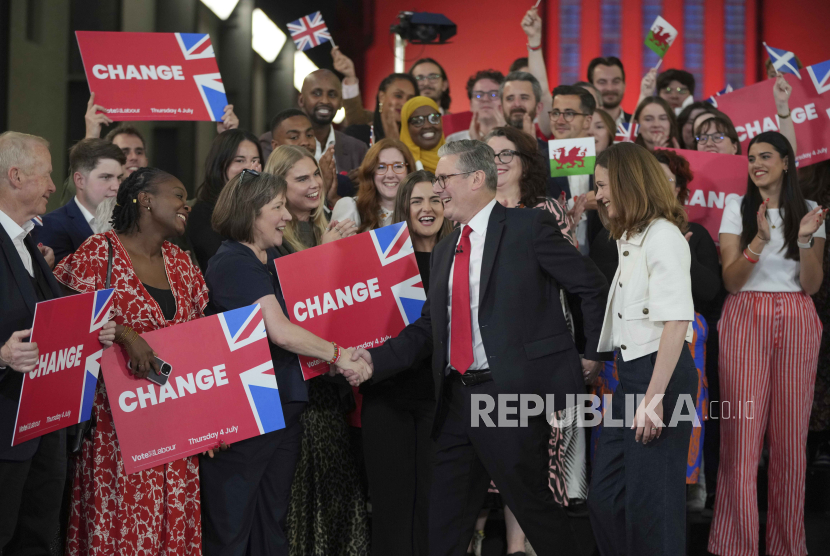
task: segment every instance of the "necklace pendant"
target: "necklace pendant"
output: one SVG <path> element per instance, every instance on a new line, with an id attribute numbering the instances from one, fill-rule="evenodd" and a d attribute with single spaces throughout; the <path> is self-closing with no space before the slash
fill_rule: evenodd
<path id="1" fill-rule="evenodd" d="M 774 229 L 777 227 L 774 225 L 771 226 L 773 230 Z"/>

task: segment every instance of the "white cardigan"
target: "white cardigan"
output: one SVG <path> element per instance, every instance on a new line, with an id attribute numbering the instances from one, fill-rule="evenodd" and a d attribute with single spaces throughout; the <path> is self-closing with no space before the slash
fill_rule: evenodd
<path id="1" fill-rule="evenodd" d="M 625 237 L 617 241 L 619 265 L 610 288 L 598 350 L 604 353 L 619 348 L 624 361 L 629 361 L 657 351 L 664 325 L 666 321 L 693 321 L 694 315 L 690 271 L 691 257 L 688 242 L 676 226 L 663 217 L 651 222 L 644 232 L 631 237 Z M 689 322 L 686 338 L 687 343 L 693 341 L 693 325 Z"/>

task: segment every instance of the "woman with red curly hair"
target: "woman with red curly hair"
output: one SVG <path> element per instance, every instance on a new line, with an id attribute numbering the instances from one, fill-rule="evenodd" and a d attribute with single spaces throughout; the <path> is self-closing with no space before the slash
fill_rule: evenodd
<path id="1" fill-rule="evenodd" d="M 701 423 L 708 418 L 708 383 L 706 379 L 706 345 L 710 330 L 710 323 L 716 323 L 720 310 L 722 285 L 717 248 L 706 228 L 698 223 L 689 222 L 685 234 L 691 253 L 691 274 L 692 294 L 695 312 L 694 329 L 694 342 L 689 344 L 698 374 L 698 389 L 695 401 L 698 417 Z M 689 195 L 688 184 L 694 179 L 688 161 L 674 151 L 657 149 L 653 153 L 674 189 L 678 202 L 684 205 Z M 592 244 L 590 255 L 611 282 L 618 264 L 618 253 L 607 229 L 603 229 Z M 690 445 L 686 478 L 687 485 L 699 485 L 703 456 L 704 427 L 693 427 Z M 594 393 L 603 400 L 603 394 L 612 394 L 618 385 L 617 373 L 613 362 L 607 362 L 594 385 Z M 592 457 L 602 426 L 592 429 Z M 699 505 L 703 500 L 702 491 L 693 493 L 687 500 L 696 499 Z M 602 249 L 605 245 L 610 245 L 610 249 Z"/>

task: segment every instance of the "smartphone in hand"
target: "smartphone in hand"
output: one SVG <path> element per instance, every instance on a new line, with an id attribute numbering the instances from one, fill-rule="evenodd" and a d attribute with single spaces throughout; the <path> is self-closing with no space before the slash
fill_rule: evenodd
<path id="1" fill-rule="evenodd" d="M 156 355 L 155 360 L 160 372 L 158 375 L 155 371 L 151 371 L 147 376 L 146 379 L 160 386 L 164 386 L 167 382 L 169 377 L 172 372 L 172 365 L 164 361 Z M 131 368 L 131 359 L 128 363 L 128 368 Z"/>

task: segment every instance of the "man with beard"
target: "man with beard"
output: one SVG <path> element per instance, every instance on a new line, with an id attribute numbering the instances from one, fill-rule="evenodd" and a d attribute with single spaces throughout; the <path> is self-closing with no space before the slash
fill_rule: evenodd
<path id="1" fill-rule="evenodd" d="M 449 82 L 446 73 L 441 65 L 435 60 L 431 58 L 424 58 L 416 61 L 411 67 L 409 71 L 410 75 L 417 81 L 420 96 L 425 96 L 434 100 L 439 107 L 442 114 L 448 114 L 451 101 L 449 89 Z"/>
<path id="2" fill-rule="evenodd" d="M 505 119 L 509 125 L 523 131 L 532 137 L 537 137 L 534 122 L 538 113 L 542 110 L 542 89 L 540 83 L 532 74 L 525 72 L 511 72 L 499 87 L 499 94 Z M 537 138 L 540 144 L 540 149 L 546 149 L 546 143 Z"/>
<path id="3" fill-rule="evenodd" d="M 620 105 L 623 99 L 626 87 L 625 80 L 625 74 L 622 62 L 618 57 L 595 57 L 589 64 L 587 74 L 588 80 L 599 92 L 602 98 L 602 104 L 600 108 L 606 112 L 614 119 L 617 126 L 624 122 L 630 122 L 632 115 L 625 112 Z"/>
<path id="4" fill-rule="evenodd" d="M 311 121 L 316 139 L 315 158 L 319 161 L 333 145 L 336 169 L 337 173 L 348 172 L 359 167 L 369 147 L 361 141 L 333 129 L 332 122 L 336 113 L 341 107 L 342 102 L 341 83 L 338 77 L 328 69 L 319 69 L 309 74 L 303 82 L 301 94 L 298 101 L 300 107 L 306 114 Z"/>

